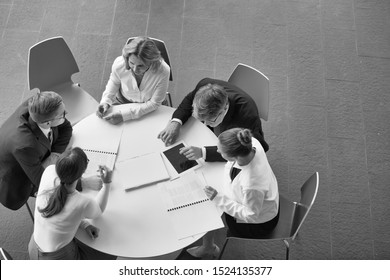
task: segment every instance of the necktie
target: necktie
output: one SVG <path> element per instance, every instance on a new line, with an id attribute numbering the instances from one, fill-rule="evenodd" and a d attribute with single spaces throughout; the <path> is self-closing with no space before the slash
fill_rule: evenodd
<path id="1" fill-rule="evenodd" d="M 230 177 L 232 181 L 233 181 L 236 176 L 240 173 L 241 169 L 236 168 L 232 166 L 231 170 L 230 171 Z"/>
<path id="2" fill-rule="evenodd" d="M 48 136 L 47 136 L 49 140 L 50 144 L 52 144 L 53 140 L 52 130 L 51 129 L 48 133 Z"/>

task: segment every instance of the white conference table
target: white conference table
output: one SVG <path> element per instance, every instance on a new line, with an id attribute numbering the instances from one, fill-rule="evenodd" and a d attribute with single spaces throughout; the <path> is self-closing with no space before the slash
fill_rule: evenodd
<path id="1" fill-rule="evenodd" d="M 176 237 L 172 221 L 168 215 L 166 206 L 162 200 L 158 185 L 149 186 L 126 192 L 122 191 L 124 182 L 118 182 L 116 172 L 122 172 L 121 179 L 126 171 L 127 180 L 131 180 L 131 171 L 118 170 L 115 166 L 108 203 L 105 211 L 102 216 L 91 221 L 96 226 L 100 228 L 99 237 L 93 240 L 82 230 L 78 231 L 76 237 L 81 241 L 91 247 L 103 252 L 118 256 L 130 258 L 149 258 L 169 254 L 185 247 L 202 237 L 205 233 L 200 233 L 180 240 Z M 153 152 L 160 152 L 166 149 L 165 144 L 156 136 L 163 129 L 171 118 L 174 109 L 166 106 L 160 106 L 157 110 L 137 120 L 133 120 L 114 126 L 107 127 L 107 122 L 91 115 L 77 124 L 73 131 L 74 148 L 80 142 L 90 141 L 94 142 L 99 141 L 94 133 L 88 133 L 88 129 L 99 127 L 109 129 L 123 129 L 120 145 L 116 162 L 116 166 L 130 158 Z M 188 145 L 200 147 L 217 144 L 217 138 L 212 131 L 200 122 L 191 117 L 182 127 L 178 141 L 182 140 Z M 206 163 L 202 161 L 201 170 L 208 184 L 219 190 L 224 163 Z M 95 195 L 90 193 L 86 195 Z"/>

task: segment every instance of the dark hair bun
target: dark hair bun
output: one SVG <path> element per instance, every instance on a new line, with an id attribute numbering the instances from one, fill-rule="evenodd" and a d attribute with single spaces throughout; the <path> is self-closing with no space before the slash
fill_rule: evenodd
<path id="1" fill-rule="evenodd" d="M 251 146 L 252 144 L 252 137 L 251 133 L 249 129 L 243 129 L 238 132 L 237 137 L 242 146 Z"/>

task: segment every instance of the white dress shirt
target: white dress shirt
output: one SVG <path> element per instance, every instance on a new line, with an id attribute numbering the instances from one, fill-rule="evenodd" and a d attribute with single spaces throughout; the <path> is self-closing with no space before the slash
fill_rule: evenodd
<path id="1" fill-rule="evenodd" d="M 160 66 L 155 73 L 150 69 L 146 71 L 139 87 L 131 69 L 127 71 L 125 64 L 124 58 L 121 56 L 116 58 L 112 66 L 112 69 L 110 77 L 102 96 L 101 103 L 107 103 L 111 105 L 116 101 L 115 97 L 120 88 L 122 94 L 130 103 L 122 106 L 121 113 L 124 120 L 136 119 L 157 109 L 160 104 L 164 101 L 168 87 L 170 71 L 170 68 L 163 59 Z"/>
<path id="2" fill-rule="evenodd" d="M 224 178 L 223 188 L 216 196 L 213 201 L 220 209 L 236 219 L 238 223 L 263 223 L 269 221 L 275 217 L 278 213 L 279 197 L 277 180 L 269 164 L 263 148 L 257 139 L 252 138 L 252 143 L 256 150 L 255 156 L 250 163 L 244 166 L 240 166 L 234 162 L 227 162 L 225 166 L 223 178 Z M 232 182 L 230 176 L 230 171 L 233 166 L 241 170 Z"/>
<path id="3" fill-rule="evenodd" d="M 90 198 L 80 193 L 76 190 L 71 194 L 68 195 L 64 208 L 58 213 L 48 218 L 43 217 L 38 208 L 43 209 L 47 204 L 50 194 L 54 187 L 54 181 L 57 176 L 55 169 L 55 165 L 50 165 L 45 170 L 42 176 L 36 200 L 34 227 L 34 240 L 42 251 L 47 252 L 53 252 L 67 245 L 74 237 L 79 226 L 85 229 L 89 224 L 84 218 L 94 219 L 102 214 L 100 206 L 93 198 Z"/>

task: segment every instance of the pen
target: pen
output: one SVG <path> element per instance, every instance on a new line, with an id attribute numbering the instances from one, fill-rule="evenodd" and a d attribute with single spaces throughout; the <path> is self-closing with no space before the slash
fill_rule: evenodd
<path id="1" fill-rule="evenodd" d="M 129 192 L 129 191 L 143 187 L 154 185 L 161 182 L 169 180 L 169 178 L 167 179 L 162 179 L 154 182 L 142 184 L 127 188 L 125 188 L 125 192 Z"/>

